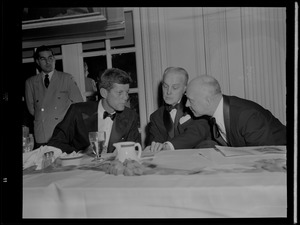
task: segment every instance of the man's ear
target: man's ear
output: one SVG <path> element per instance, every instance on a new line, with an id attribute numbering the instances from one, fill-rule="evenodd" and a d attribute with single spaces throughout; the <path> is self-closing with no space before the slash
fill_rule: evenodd
<path id="1" fill-rule="evenodd" d="M 212 105 L 212 100 L 211 96 L 206 96 L 205 98 L 205 102 L 208 107 L 211 103 Z"/>
<path id="2" fill-rule="evenodd" d="M 40 66 L 39 59 L 38 61 L 36 58 L 35 62 L 38 66 L 39 68 Z"/>
<path id="3" fill-rule="evenodd" d="M 100 88 L 100 94 L 103 98 L 107 98 L 108 91 L 106 89 L 102 88 Z"/>

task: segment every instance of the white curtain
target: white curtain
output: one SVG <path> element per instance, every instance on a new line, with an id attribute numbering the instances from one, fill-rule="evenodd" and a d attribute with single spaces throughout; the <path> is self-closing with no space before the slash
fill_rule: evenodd
<path id="1" fill-rule="evenodd" d="M 223 93 L 230 95 L 234 95 L 254 101 L 271 111 L 282 123 L 286 125 L 286 23 L 286 8 L 243 8 L 239 7 L 227 8 L 211 8 L 140 8 L 143 52 L 146 84 L 147 112 L 147 118 L 157 107 L 158 84 L 162 77 L 162 73 L 167 66 L 181 66 L 188 71 L 191 79 L 201 74 L 206 73 L 213 75 L 219 80 Z"/>

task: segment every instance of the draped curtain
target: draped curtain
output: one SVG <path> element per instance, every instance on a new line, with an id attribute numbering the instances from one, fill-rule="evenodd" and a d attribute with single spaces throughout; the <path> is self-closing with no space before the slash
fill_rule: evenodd
<path id="1" fill-rule="evenodd" d="M 200 7 L 196 8 L 140 8 L 142 41 L 146 84 L 147 118 L 158 106 L 159 83 L 165 68 L 169 66 L 181 66 L 187 70 L 191 79 L 204 73 L 210 74 L 218 79 L 224 94 L 233 95 L 255 101 L 272 112 L 282 123 L 286 124 L 286 14 L 286 8 L 230 7 L 213 8 Z"/>

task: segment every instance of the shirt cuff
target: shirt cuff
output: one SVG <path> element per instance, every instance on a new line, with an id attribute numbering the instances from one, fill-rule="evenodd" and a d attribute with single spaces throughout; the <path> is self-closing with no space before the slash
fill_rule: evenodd
<path id="1" fill-rule="evenodd" d="M 175 150 L 175 149 L 172 143 L 168 141 L 163 143 L 165 144 L 163 145 L 167 145 L 168 146 L 167 149 L 170 150 Z"/>

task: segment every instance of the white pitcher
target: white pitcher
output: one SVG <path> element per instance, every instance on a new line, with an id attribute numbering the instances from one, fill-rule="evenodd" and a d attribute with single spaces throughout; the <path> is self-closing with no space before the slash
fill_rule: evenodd
<path id="1" fill-rule="evenodd" d="M 126 158 L 127 159 L 131 159 L 137 161 L 139 161 L 141 157 L 142 151 L 141 145 L 139 143 L 131 142 L 127 141 L 129 142 L 119 142 L 112 145 L 116 147 L 116 160 L 117 158 L 120 162 L 124 162 Z M 138 147 L 138 151 L 136 151 L 136 147 Z"/>

